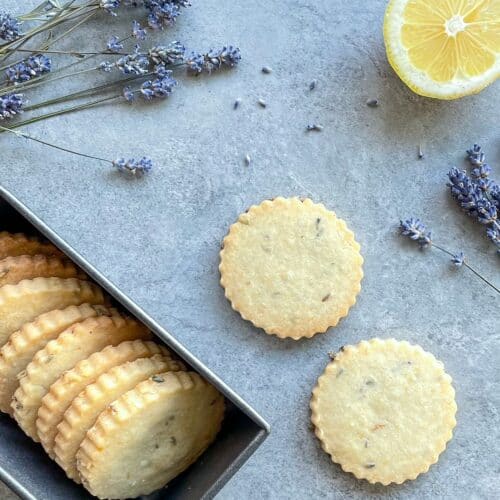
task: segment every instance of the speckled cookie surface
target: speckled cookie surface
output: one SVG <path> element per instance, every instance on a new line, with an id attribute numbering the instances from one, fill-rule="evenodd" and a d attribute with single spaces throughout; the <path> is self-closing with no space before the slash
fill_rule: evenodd
<path id="1" fill-rule="evenodd" d="M 242 214 L 224 239 L 220 265 L 221 283 L 232 306 L 244 318 L 271 334 L 297 339 L 325 331 L 347 314 L 361 288 L 360 282 L 363 276 L 360 248 L 353 235 L 344 222 L 321 204 L 316 204 L 308 199 L 302 201 L 297 198 L 280 198 L 251 207 L 247 213 Z"/>
<path id="2" fill-rule="evenodd" d="M 86 435 L 77 454 L 77 465 L 83 483 L 90 493 L 99 498 L 124 499 L 148 494 L 162 487 L 192 464 L 214 440 L 220 428 L 224 412 L 224 399 L 220 393 L 194 372 L 167 372 L 144 381 L 109 405 Z"/>
<path id="3" fill-rule="evenodd" d="M 319 378 L 311 401 L 312 419 L 317 435 L 324 449 L 343 470 L 372 483 L 379 482 L 386 485 L 414 479 L 435 463 L 451 438 L 455 424 L 456 406 L 451 378 L 444 370 L 443 364 L 420 347 L 404 341 L 372 339 L 342 349 Z"/>

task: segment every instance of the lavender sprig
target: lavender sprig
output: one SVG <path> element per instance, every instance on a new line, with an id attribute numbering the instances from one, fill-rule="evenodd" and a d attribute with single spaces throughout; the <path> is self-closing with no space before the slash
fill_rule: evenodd
<path id="1" fill-rule="evenodd" d="M 73 150 L 39 139 L 24 132 L 11 129 L 0 125 L 0 130 L 14 134 L 18 137 L 33 141 L 46 146 L 62 151 L 86 158 L 92 159 L 110 164 L 117 169 L 120 173 L 124 173 L 134 177 L 139 177 L 151 171 L 153 167 L 153 161 L 147 157 L 143 157 L 138 160 L 132 159 L 126 160 L 123 158 L 119 158 L 115 160 L 111 160 L 104 158 L 91 155 Z"/>
<path id="2" fill-rule="evenodd" d="M 0 39 L 4 40 L 7 42 L 11 42 L 19 38 L 20 34 L 20 21 L 12 16 L 6 12 L 0 12 Z"/>
<path id="3" fill-rule="evenodd" d="M 26 82 L 43 74 L 51 71 L 52 63 L 50 58 L 42 54 L 38 54 L 29 57 L 25 60 L 10 67 L 6 71 L 6 75 L 10 83 L 18 84 L 21 83 Z"/>
<path id="4" fill-rule="evenodd" d="M 431 238 L 431 233 L 420 219 L 416 218 L 412 218 L 405 220 L 401 220 L 399 226 L 400 234 L 409 238 L 418 244 L 420 249 L 430 248 L 433 247 L 437 249 L 451 257 L 451 262 L 457 267 L 466 267 L 484 282 L 500 294 L 500 289 L 484 277 L 468 263 L 463 252 L 454 253 L 434 243 Z"/>
<path id="5" fill-rule="evenodd" d="M 144 157 L 138 160 L 132 158 L 132 159 L 125 160 L 124 158 L 120 158 L 116 160 L 112 161 L 113 166 L 120 172 L 136 177 L 139 177 L 151 171 L 153 167 L 153 164 L 150 158 Z"/>
<path id="6" fill-rule="evenodd" d="M 189 55 L 185 60 L 189 71 L 194 74 L 199 74 L 203 72 L 211 73 L 223 67 L 233 67 L 238 64 L 241 59 L 240 49 L 229 45 L 230 46 L 225 46 L 220 49 L 212 49 L 205 54 L 202 54 L 194 52 Z"/>
<path id="7" fill-rule="evenodd" d="M 449 171 L 448 175 L 450 191 L 453 198 L 455 198 L 465 212 L 470 216 L 476 219 L 482 224 L 487 226 L 486 234 L 496 247 L 500 256 L 500 247 L 498 235 L 500 232 L 500 223 L 498 216 L 500 209 L 500 188 L 498 184 L 489 177 L 492 171 L 490 166 L 486 162 L 486 156 L 479 145 L 475 144 L 472 148 L 467 151 L 467 157 L 473 168 L 470 175 L 464 170 L 460 170 L 454 167 Z"/>
<path id="8" fill-rule="evenodd" d="M 16 93 L 13 93 L 1 96 L 0 97 L 0 121 L 8 120 L 23 112 L 22 108 L 25 103 L 23 94 Z"/>

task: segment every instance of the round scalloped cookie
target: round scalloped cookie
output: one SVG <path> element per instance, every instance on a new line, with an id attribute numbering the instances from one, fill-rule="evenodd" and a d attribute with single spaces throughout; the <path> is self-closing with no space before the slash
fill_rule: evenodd
<path id="1" fill-rule="evenodd" d="M 141 382 L 156 374 L 169 371 L 184 371 L 186 367 L 180 362 L 158 354 L 148 358 L 139 359 L 116 366 L 100 376 L 95 382 L 84 389 L 74 400 L 65 413 L 62 421 L 57 427 L 57 433 L 54 450 L 57 462 L 71 479 L 80 482 L 78 471 L 76 465 L 76 454 L 88 431 L 95 423 L 100 414 L 111 404 L 128 391 L 133 389 Z"/>
<path id="2" fill-rule="evenodd" d="M 321 204 L 315 204 L 310 199 L 286 198 L 279 197 L 252 207 L 233 224 L 224 240 L 220 256 L 221 283 L 232 306 L 243 317 L 270 334 L 297 339 L 324 332 L 347 314 L 361 288 L 363 258 L 360 254 L 360 247 L 343 220 L 337 218 L 334 212 L 328 210 Z"/>
<path id="3" fill-rule="evenodd" d="M 148 339 L 152 336 L 145 326 L 130 318 L 116 315 L 111 317 L 102 316 L 97 318 L 90 318 L 74 325 L 60 334 L 56 339 L 52 340 L 40 351 L 36 354 L 31 363 L 27 366 L 25 375 L 20 379 L 20 385 L 13 396 L 12 405 L 14 412 L 14 417 L 24 432 L 38 443 L 36 424 L 37 415 L 43 398 L 47 393 L 52 385 L 66 371 L 73 368 L 78 362 L 103 349 L 108 345 L 117 345 L 126 340 Z"/>
<path id="4" fill-rule="evenodd" d="M 100 287 L 92 283 L 71 278 L 67 279 L 55 278 L 36 278 L 32 280 L 24 280 L 15 285 L 6 285 L 0 288 L 0 347 L 6 343 L 10 335 L 27 323 L 32 321 L 41 314 L 57 309 L 61 309 L 73 305 L 79 305 L 84 303 L 97 304 L 105 304 L 106 300 Z"/>
<path id="5" fill-rule="evenodd" d="M 426 472 L 444 450 L 456 424 L 455 417 L 457 408 L 451 377 L 445 373 L 443 364 L 432 355 L 418 346 L 392 339 L 382 340 L 376 338 L 369 341 L 363 341 L 355 346 L 346 346 L 334 358 L 319 378 L 311 399 L 312 421 L 323 448 L 342 469 L 370 482 L 386 485 L 415 479 L 419 474 Z"/>
<path id="6" fill-rule="evenodd" d="M 77 454 L 77 466 L 83 483 L 90 493 L 100 498 L 124 499 L 148 494 L 164 486 L 193 463 L 214 440 L 220 428 L 224 412 L 224 399 L 220 393 L 194 372 L 169 372 L 143 382 L 110 405 L 99 417 L 96 423 L 88 432 Z"/>
<path id="7" fill-rule="evenodd" d="M 67 409 L 72 405 L 75 399 L 86 387 L 95 382 L 102 374 L 119 365 L 142 358 L 150 358 L 160 353 L 164 358 L 171 358 L 171 353 L 167 348 L 152 341 L 135 340 L 133 341 L 126 341 L 116 346 L 108 346 L 101 351 L 92 354 L 89 358 L 79 362 L 75 367 L 65 373 L 50 387 L 49 391 L 42 400 L 36 423 L 38 436 L 42 445 L 51 458 L 54 458 L 54 441 L 58 432 L 57 427 L 61 422 Z"/>
<path id="8" fill-rule="evenodd" d="M 42 241 L 38 238 L 19 233 L 14 234 L 3 231 L 4 232 L 0 232 L 0 260 L 10 256 L 31 255 L 42 254 L 52 256 L 63 256 L 62 252 L 50 243 Z"/>
<path id="9" fill-rule="evenodd" d="M 68 260 L 56 257 L 41 255 L 20 255 L 22 256 L 8 257 L 0 261 L 0 287 L 9 284 L 16 284 L 25 279 L 33 279 L 39 277 L 75 278 L 85 280 L 87 277 L 81 270 Z"/>
<path id="10" fill-rule="evenodd" d="M 23 325 L 21 329 L 11 335 L 8 341 L 0 350 L 0 410 L 7 413 L 12 414 L 11 402 L 13 394 L 19 386 L 18 376 L 22 373 L 38 351 L 44 348 L 49 341 L 55 339 L 65 330 L 72 325 L 88 318 L 105 315 L 109 316 L 118 312 L 114 309 L 110 309 L 101 305 L 83 304 L 79 306 L 71 306 L 65 309 L 51 311 L 38 316 L 33 322 Z"/>

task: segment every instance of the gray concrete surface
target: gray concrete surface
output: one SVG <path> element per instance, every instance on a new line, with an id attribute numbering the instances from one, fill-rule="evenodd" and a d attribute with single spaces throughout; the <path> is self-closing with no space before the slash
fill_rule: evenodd
<path id="1" fill-rule="evenodd" d="M 476 140 L 484 146 L 500 179 L 499 82 L 479 95 L 453 102 L 440 102 L 415 96 L 399 81 L 386 62 L 381 29 L 386 1 L 292 0 L 273 1 L 193 0 L 193 6 L 183 13 L 176 28 L 161 34 L 158 39 L 180 39 L 193 49 L 233 42 L 241 47 L 244 61 L 234 72 L 194 80 L 180 76 L 181 84 L 169 101 L 149 106 L 113 105 L 33 125 L 29 132 L 64 145 L 107 157 L 149 154 L 157 164 L 153 175 L 133 183 L 110 172 L 106 166 L 1 135 L 0 182 L 18 196 L 82 254 L 173 333 L 272 423 L 272 436 L 219 494 L 219 500 L 245 499 L 440 498 L 494 499 L 500 497 L 499 446 L 499 298 L 468 271 L 451 269 L 446 258 L 436 252 L 421 253 L 394 235 L 398 218 L 413 215 L 421 217 L 433 228 L 435 240 L 454 250 L 462 249 L 483 273 L 499 283 L 498 260 L 480 228 L 455 209 L 444 185 L 448 167 L 462 164 L 464 150 Z M 393 337 L 418 343 L 441 359 L 454 380 L 459 410 L 455 436 L 437 465 L 413 482 L 386 488 L 369 485 L 342 472 L 320 448 L 309 427 L 310 390 L 328 361 L 327 352 L 372 336 Z M 258 331 L 232 311 L 218 284 L 218 244 L 238 214 L 252 204 L 276 195 L 307 195 L 335 210 L 355 232 L 366 262 L 362 293 L 347 319 L 327 333 L 303 342 L 282 341 Z M 119 20 L 91 24 L 71 44 L 93 44 L 125 29 Z M 304 133 L 305 126 L 312 121 L 324 125 L 322 133 Z M 0 0 L 0 6 L 17 11 L 20 3 L 14 0 Z M 381 105 L 373 110 L 364 104 L 368 98 L 378 98 Z M 423 143 L 425 160 L 416 159 L 417 144 Z M 239 111 L 231 108 L 236 97 L 244 99 Z M 274 68 L 269 76 L 259 72 L 264 64 Z M 269 104 L 264 110 L 255 103 L 262 96 Z M 254 159 L 248 168 L 242 160 L 247 153 Z M 318 87 L 311 93 L 307 85 L 316 78 Z"/>

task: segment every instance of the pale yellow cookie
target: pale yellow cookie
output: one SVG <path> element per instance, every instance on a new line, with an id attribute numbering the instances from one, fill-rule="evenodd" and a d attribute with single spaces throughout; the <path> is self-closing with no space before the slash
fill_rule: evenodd
<path id="1" fill-rule="evenodd" d="M 161 346 L 152 341 L 135 340 L 123 342 L 117 346 L 108 346 L 101 351 L 93 354 L 87 359 L 79 362 L 73 369 L 67 371 L 50 387 L 49 391 L 42 400 L 36 423 L 38 436 L 42 445 L 51 458 L 55 457 L 53 450 L 54 442 L 57 432 L 57 426 L 62 420 L 65 412 L 70 407 L 74 400 L 86 387 L 95 382 L 102 374 L 107 372 L 112 368 L 137 359 L 150 357 L 160 354 L 165 358 L 171 358 L 171 354 L 166 347 Z"/>
<path id="2" fill-rule="evenodd" d="M 297 339 L 325 331 L 347 315 L 361 288 L 360 283 L 363 276 L 360 248 L 353 235 L 344 222 L 321 204 L 316 204 L 308 199 L 302 201 L 297 198 L 284 199 L 280 197 L 251 207 L 247 213 L 242 214 L 224 239 L 220 265 L 221 283 L 232 306 L 243 317 L 270 334 Z"/>
<path id="3" fill-rule="evenodd" d="M 0 232 L 0 260 L 10 256 L 29 255 L 33 255 L 40 254 L 54 256 L 63 256 L 62 252 L 53 245 L 47 242 L 44 242 L 35 237 L 27 236 L 21 233 L 12 234 L 4 231 L 5 232 Z"/>
<path id="4" fill-rule="evenodd" d="M 132 319 L 117 315 L 110 317 L 103 316 L 96 318 L 91 318 L 72 326 L 46 345 L 44 349 L 38 352 L 27 367 L 24 376 L 19 380 L 20 385 L 13 396 L 12 405 L 14 416 L 20 427 L 35 441 L 39 441 L 36 431 L 36 418 L 43 398 L 53 384 L 67 370 L 72 369 L 78 362 L 87 358 L 92 354 L 101 350 L 108 345 L 117 345 L 126 340 L 143 339 L 149 339 L 151 334 L 143 325 Z"/>
<path id="5" fill-rule="evenodd" d="M 61 258 L 42 255 L 23 255 L 14 257 L 8 257 L 0 261 L 0 287 L 9 284 L 16 284 L 25 279 L 33 279 L 38 277 L 76 278 L 85 280 L 86 276 L 82 271 L 69 261 Z"/>
<path id="6" fill-rule="evenodd" d="M 107 302 L 100 287 L 92 283 L 75 279 L 47 278 L 36 278 L 32 280 L 24 280 L 15 285 L 6 285 L 0 288 L 0 347 L 6 343 L 10 335 L 27 323 L 33 321 L 37 316 L 55 309 L 61 309 L 73 305 L 79 305 L 84 303 L 101 304 Z"/>
<path id="7" fill-rule="evenodd" d="M 58 425 L 54 451 L 57 462 L 71 479 L 80 482 L 79 476 L 76 465 L 76 454 L 89 429 L 94 425 L 98 417 L 107 407 L 124 394 L 153 375 L 168 371 L 180 371 L 186 368 L 181 362 L 166 358 L 159 354 L 149 358 L 138 359 L 115 367 L 100 376 L 94 383 L 90 385 L 77 396 L 65 413 L 62 422 Z"/>
<path id="8" fill-rule="evenodd" d="M 12 414 L 11 402 L 13 394 L 19 386 L 18 375 L 22 373 L 38 351 L 44 348 L 49 341 L 58 337 L 62 332 L 75 323 L 80 322 L 88 318 L 104 315 L 109 316 L 118 312 L 114 309 L 110 309 L 101 305 L 83 304 L 79 306 L 71 306 L 65 309 L 51 311 L 38 316 L 33 322 L 23 325 L 21 329 L 11 335 L 8 341 L 0 350 L 0 411 Z"/>
<path id="9" fill-rule="evenodd" d="M 454 398 L 455 394 L 450 376 L 446 374 L 442 363 L 418 346 L 392 339 L 384 340 L 375 338 L 341 350 L 319 378 L 311 399 L 312 421 L 323 448 L 342 469 L 372 483 L 397 484 L 414 479 L 434 464 L 452 436 L 457 408 Z"/>
<path id="10" fill-rule="evenodd" d="M 113 403 L 101 414 L 96 423 L 88 432 L 77 454 L 77 465 L 83 483 L 90 493 L 100 498 L 124 499 L 148 494 L 162 487 L 197 460 L 215 438 L 220 428 L 224 411 L 224 398 L 197 374 L 190 372 L 169 372 L 143 382 Z"/>

